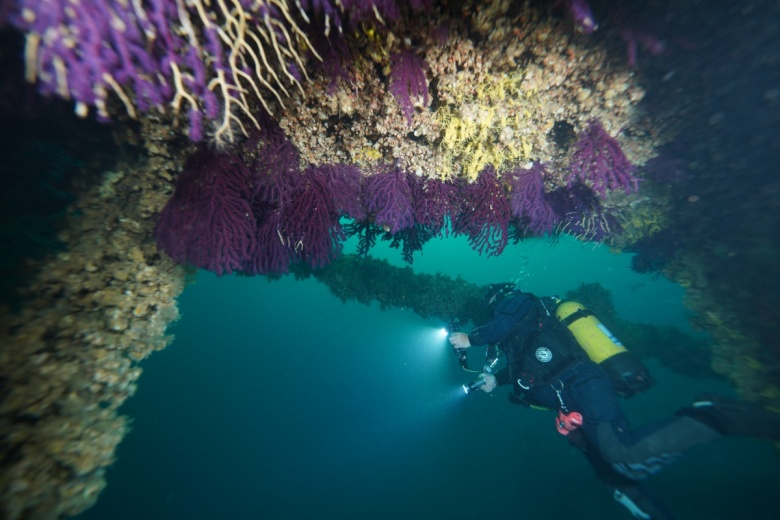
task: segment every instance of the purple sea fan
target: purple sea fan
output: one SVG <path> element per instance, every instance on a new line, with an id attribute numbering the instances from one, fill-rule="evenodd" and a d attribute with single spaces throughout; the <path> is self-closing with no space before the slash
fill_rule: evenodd
<path id="1" fill-rule="evenodd" d="M 255 177 L 254 197 L 275 206 L 283 206 L 289 203 L 293 194 L 300 182 L 299 152 L 294 145 L 274 123 L 270 122 L 267 127 L 259 131 L 255 130 L 243 148 L 248 151 L 247 162 Z"/>
<path id="2" fill-rule="evenodd" d="M 460 211 L 460 197 L 459 186 L 451 181 L 443 181 L 436 178 L 428 177 L 424 179 L 416 179 L 413 185 L 414 217 L 416 222 L 430 231 L 433 236 L 449 235 L 448 218 L 450 222 L 454 221 Z"/>
<path id="3" fill-rule="evenodd" d="M 284 228 L 282 235 L 294 252 L 296 257 L 304 261 L 312 268 L 320 268 L 330 263 L 338 254 L 345 238 L 345 234 L 339 222 L 340 214 L 328 184 L 326 175 L 316 167 L 311 166 L 304 171 L 300 188 L 293 197 L 291 203 L 282 210 L 284 221 Z"/>
<path id="4" fill-rule="evenodd" d="M 603 207 L 598 197 L 591 188 L 580 182 L 559 188 L 547 194 L 546 198 L 554 209 L 559 219 L 558 233 L 565 233 L 584 241 L 595 242 L 604 242 L 614 235 L 618 234 L 623 231 L 616 217 Z"/>
<path id="5" fill-rule="evenodd" d="M 326 27 L 336 27 L 341 33 L 345 25 L 350 29 L 358 28 L 360 24 L 365 22 L 369 24 L 379 22 L 383 24 L 388 21 L 395 21 L 400 17 L 402 8 L 407 4 L 415 11 L 430 8 L 433 3 L 432 0 L 411 0 L 407 2 L 400 0 L 300 0 L 300 5 L 304 11 L 327 20 Z"/>
<path id="6" fill-rule="evenodd" d="M 132 118 L 156 108 L 161 110 L 173 103 L 174 109 L 188 112 L 190 121 L 189 137 L 196 142 L 203 138 L 203 117 L 213 120 L 219 118 L 220 106 L 218 98 L 209 87 L 209 78 L 218 70 L 228 70 L 221 42 L 215 28 L 203 28 L 196 46 L 188 35 L 176 30 L 182 23 L 182 18 L 194 15 L 193 8 L 183 8 L 182 3 L 164 0 L 144 1 L 86 0 L 77 1 L 55 0 L 9 0 L 4 4 L 15 5 L 14 12 L 9 21 L 27 36 L 27 76 L 44 95 L 54 95 L 76 102 L 76 112 L 84 117 L 93 106 L 99 120 L 110 119 L 108 99 L 115 94 Z M 186 98 L 176 94 L 186 93 Z"/>
<path id="7" fill-rule="evenodd" d="M 481 255 L 483 251 L 487 251 L 487 256 L 498 256 L 503 252 L 508 240 L 508 228 L 511 215 L 511 211 L 505 190 L 493 167 L 489 165 L 485 167 L 479 175 L 476 182 L 466 185 L 461 190 L 462 210 L 455 223 L 455 232 L 467 235 L 472 246 Z"/>
<path id="8" fill-rule="evenodd" d="M 168 70 L 161 70 L 157 56 L 174 51 L 165 44 L 174 45 L 169 37 L 156 39 L 150 50 L 147 34 L 165 33 L 165 28 L 157 28 L 143 12 L 140 17 L 132 5 L 104 0 L 88 0 L 77 2 L 32 0 L 17 0 L 18 12 L 9 18 L 11 23 L 28 35 L 28 78 L 37 81 L 39 92 L 76 101 L 82 113 L 90 106 L 96 106 L 99 119 L 109 119 L 105 107 L 108 93 L 128 89 L 134 91 L 137 105 L 143 112 L 151 106 L 162 107 L 170 94 Z M 162 17 L 175 12 L 175 6 L 161 4 Z M 128 98 L 123 98 L 129 113 L 135 116 L 135 109 Z"/>
<path id="9" fill-rule="evenodd" d="M 544 166 L 535 161 L 530 169 L 518 169 L 502 175 L 508 181 L 509 189 L 509 202 L 512 216 L 520 221 L 521 226 L 536 235 L 540 236 L 553 231 L 558 219 L 555 211 L 546 198 L 544 187 L 544 178 L 546 174 Z"/>
<path id="10" fill-rule="evenodd" d="M 586 34 L 590 34 L 597 30 L 598 26 L 593 15 L 588 0 L 560 0 L 566 9 L 579 30 Z"/>
<path id="11" fill-rule="evenodd" d="M 376 224 L 392 234 L 415 225 L 411 183 L 411 174 L 397 165 L 383 166 L 379 172 L 369 176 L 365 182 L 365 203 L 368 211 L 373 217 Z"/>
<path id="12" fill-rule="evenodd" d="M 399 104 L 408 124 L 411 125 L 414 112 L 414 105 L 413 98 L 423 97 L 423 104 L 427 106 L 429 99 L 425 71 L 428 67 L 424 59 L 409 51 L 405 51 L 391 56 L 391 69 L 389 90 Z"/>
<path id="13" fill-rule="evenodd" d="M 315 167 L 324 176 L 325 182 L 331 191 L 334 203 L 340 215 L 357 220 L 363 220 L 367 214 L 363 201 L 362 187 L 363 175 L 356 166 L 347 164 L 332 164 Z"/>
<path id="14" fill-rule="evenodd" d="M 603 198 L 607 191 L 622 188 L 627 192 L 637 191 L 639 179 L 634 176 L 635 167 L 628 161 L 617 140 L 609 135 L 598 120 L 590 121 L 583 133 L 579 136 L 571 162 L 567 183 L 570 185 L 576 182 L 588 182 Z"/>
<path id="15" fill-rule="evenodd" d="M 212 271 L 219 275 L 242 270 L 254 246 L 256 224 L 251 205 L 252 190 L 250 173 L 236 157 L 202 149 L 189 159 L 177 181 L 174 193 L 162 211 L 155 230 L 158 247 L 168 253 L 176 262 L 189 264 Z"/>
<path id="16" fill-rule="evenodd" d="M 286 242 L 283 233 L 285 222 L 281 210 L 261 202 L 259 206 L 256 205 L 255 216 L 258 222 L 254 244 L 246 264 L 245 273 L 252 275 L 264 274 L 277 275 L 287 273 L 289 265 L 294 257 L 294 249 Z"/>

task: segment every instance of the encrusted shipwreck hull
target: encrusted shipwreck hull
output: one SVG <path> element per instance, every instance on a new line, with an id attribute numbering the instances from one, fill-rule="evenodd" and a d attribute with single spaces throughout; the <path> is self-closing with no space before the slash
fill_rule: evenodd
<path id="1" fill-rule="evenodd" d="M 2 384 L 2 403 L 0 407 L 0 445 L 3 455 L 0 479 L 2 518 L 56 518 L 75 515 L 92 505 L 105 485 L 104 470 L 114 461 L 116 447 L 129 429 L 130 420 L 116 411 L 134 392 L 142 370 L 138 364 L 152 352 L 164 348 L 173 339 L 165 330 L 178 316 L 176 299 L 184 287 L 184 270 L 158 251 L 152 238 L 156 219 L 170 192 L 171 175 L 176 169 L 170 156 L 149 154 L 139 160 L 117 164 L 117 170 L 103 174 L 101 183 L 86 191 L 73 206 L 60 234 L 66 250 L 37 264 L 37 275 L 21 290 L 25 305 L 19 312 L 3 314 L 0 324 L 0 380 Z"/>

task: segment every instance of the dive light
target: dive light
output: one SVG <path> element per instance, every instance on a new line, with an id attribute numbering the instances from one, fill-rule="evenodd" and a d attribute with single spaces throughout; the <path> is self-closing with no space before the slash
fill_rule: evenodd
<path id="1" fill-rule="evenodd" d="M 467 353 L 465 348 L 456 348 L 453 344 L 451 347 L 458 360 L 459 365 L 462 369 L 467 370 L 468 368 L 468 360 Z M 450 334 L 460 331 L 460 322 L 456 317 L 451 321 L 450 321 L 447 328 Z"/>
<path id="2" fill-rule="evenodd" d="M 466 394 L 469 394 L 474 391 L 480 388 L 487 383 L 486 382 L 485 378 L 481 378 L 474 381 L 467 385 L 462 385 L 463 389 Z"/>
<path id="3" fill-rule="evenodd" d="M 458 358 L 458 362 L 461 368 L 468 371 L 468 359 L 466 349 L 459 349 L 452 346 L 453 350 Z"/>

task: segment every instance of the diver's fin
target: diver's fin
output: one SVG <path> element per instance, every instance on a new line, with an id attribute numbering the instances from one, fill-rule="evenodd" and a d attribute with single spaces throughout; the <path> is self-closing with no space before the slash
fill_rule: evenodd
<path id="1" fill-rule="evenodd" d="M 780 414 L 768 410 L 756 404 L 712 394 L 703 394 L 690 406 L 679 410 L 674 414 L 688 416 L 707 425 L 723 435 L 738 436 L 750 436 L 764 438 L 772 440 L 780 440 Z"/>
<path id="2" fill-rule="evenodd" d="M 661 505 L 646 494 L 639 485 L 626 485 L 628 486 L 612 487 L 612 495 L 615 500 L 622 505 L 636 518 L 642 520 L 673 520 Z"/>

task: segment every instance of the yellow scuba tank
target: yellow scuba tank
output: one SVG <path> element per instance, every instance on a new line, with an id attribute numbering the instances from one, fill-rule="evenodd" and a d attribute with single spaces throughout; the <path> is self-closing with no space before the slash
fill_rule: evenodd
<path id="1" fill-rule="evenodd" d="M 602 324 L 598 318 L 581 304 L 574 301 L 561 301 L 556 309 L 556 317 L 568 327 L 580 345 L 586 352 L 591 360 L 599 364 L 614 355 L 627 350 L 619 340 Z"/>
<path id="2" fill-rule="evenodd" d="M 555 312 L 557 317 L 570 331 L 591 360 L 601 365 L 611 377 L 617 391 L 625 397 L 629 397 L 650 387 L 654 382 L 647 369 L 600 321 L 595 315 L 581 304 L 574 301 L 559 301 Z"/>

